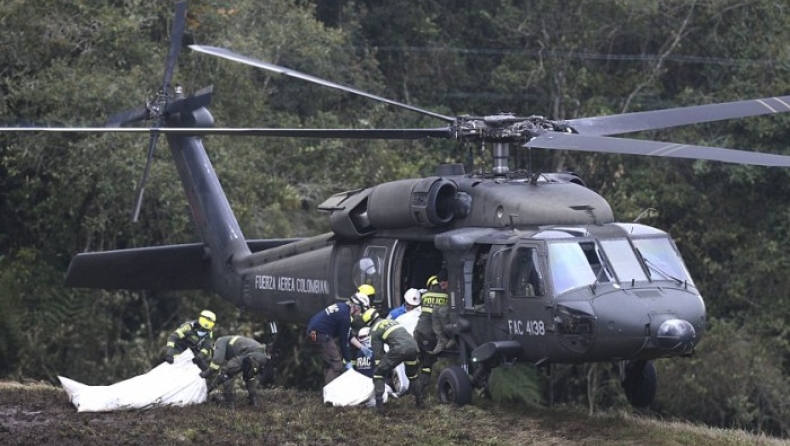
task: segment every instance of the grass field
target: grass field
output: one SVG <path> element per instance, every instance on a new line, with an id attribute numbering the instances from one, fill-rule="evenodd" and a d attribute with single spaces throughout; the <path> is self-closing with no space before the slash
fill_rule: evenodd
<path id="1" fill-rule="evenodd" d="M 257 407 L 247 407 L 242 389 L 237 390 L 239 404 L 229 406 L 214 400 L 214 394 L 208 403 L 180 408 L 170 407 L 139 411 L 104 413 L 78 413 L 62 389 L 47 384 L 0 382 L 0 445 L 175 445 L 360 445 L 638 445 L 790 445 L 790 441 L 753 435 L 742 431 L 717 429 L 681 422 L 661 420 L 650 414 L 618 412 L 589 415 L 581 409 L 561 408 L 528 410 L 482 401 L 461 408 L 437 404 L 435 397 L 429 397 L 425 410 L 415 410 L 412 396 L 390 400 L 383 415 L 367 407 L 344 408 L 324 406 L 318 393 L 278 388 L 261 390 L 261 404 Z"/>

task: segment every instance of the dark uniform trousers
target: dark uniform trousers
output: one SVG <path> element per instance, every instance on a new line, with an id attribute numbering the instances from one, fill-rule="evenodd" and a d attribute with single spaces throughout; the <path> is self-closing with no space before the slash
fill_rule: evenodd
<path id="1" fill-rule="evenodd" d="M 313 349 L 319 353 L 325 366 L 325 385 L 329 383 L 341 375 L 344 371 L 344 365 L 343 358 L 337 340 L 333 337 L 323 333 L 312 331 L 308 333 L 308 341 L 311 345 Z"/>

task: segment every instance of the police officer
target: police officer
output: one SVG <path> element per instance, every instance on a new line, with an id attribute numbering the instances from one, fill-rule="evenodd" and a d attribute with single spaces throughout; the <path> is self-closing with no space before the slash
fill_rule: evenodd
<path id="1" fill-rule="evenodd" d="M 408 331 L 395 320 L 381 318 L 376 309 L 370 308 L 362 316 L 363 322 L 371 328 L 370 335 L 375 361 L 373 376 L 375 399 L 376 406 L 379 411 L 383 411 L 383 397 L 385 389 L 385 377 L 390 375 L 399 364 L 404 363 L 407 376 L 410 381 L 410 388 L 415 396 L 416 407 L 423 408 L 422 387 L 417 383 L 419 368 L 418 358 L 419 354 L 419 348 L 416 341 Z M 383 349 L 386 343 L 388 350 Z"/>
<path id="2" fill-rule="evenodd" d="M 414 336 L 420 348 L 420 356 L 419 360 L 421 368 L 420 379 L 420 384 L 423 389 L 429 385 L 433 366 L 437 361 L 439 357 L 432 353 L 438 347 L 442 347 L 437 340 L 437 336 L 433 329 L 433 313 L 436 308 L 446 308 L 448 297 L 446 293 L 442 291 L 438 278 L 439 275 L 430 276 L 426 284 L 428 291 L 422 294 L 421 305 L 421 313 L 414 331 Z M 446 279 L 446 275 L 439 272 Z"/>
<path id="3" fill-rule="evenodd" d="M 345 370 L 353 367 L 349 343 L 351 332 L 351 319 L 370 307 L 370 302 L 367 295 L 357 292 L 349 298 L 347 303 L 343 302 L 331 305 L 316 314 L 309 320 L 306 331 L 307 339 L 317 353 L 321 355 L 325 371 L 325 386 L 343 373 L 345 363 Z"/>
<path id="4" fill-rule="evenodd" d="M 255 377 L 262 372 L 269 358 L 266 352 L 265 346 L 250 338 L 236 335 L 237 336 L 222 336 L 217 339 L 213 356 L 209 367 L 200 374 L 202 378 L 207 378 L 224 367 L 215 380 L 215 385 L 223 384 L 223 397 L 227 403 L 232 403 L 236 400 L 233 388 L 233 378 L 241 372 L 248 395 L 248 403 L 253 406 L 257 405 L 257 388 L 258 382 Z"/>
<path id="5" fill-rule="evenodd" d="M 192 350 L 195 356 L 195 363 L 199 365 L 211 357 L 213 348 L 213 331 L 216 321 L 216 314 L 208 310 L 203 310 L 200 314 L 198 319 L 186 322 L 180 326 L 168 336 L 166 348 L 165 360 L 172 365 L 174 358 L 188 349 Z"/>
<path id="6" fill-rule="evenodd" d="M 430 278 L 427 284 L 428 290 L 423 296 L 423 313 L 426 312 L 426 305 L 432 304 L 428 311 L 431 322 L 431 328 L 437 340 L 436 346 L 430 353 L 437 356 L 443 349 L 454 347 L 454 341 L 450 340 L 445 332 L 444 327 L 448 322 L 448 308 L 449 298 L 447 293 L 448 283 L 447 271 L 443 269 L 435 277 Z"/>

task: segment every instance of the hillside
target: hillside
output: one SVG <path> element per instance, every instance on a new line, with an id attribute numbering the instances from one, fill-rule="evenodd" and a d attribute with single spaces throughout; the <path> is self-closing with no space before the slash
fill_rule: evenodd
<path id="1" fill-rule="evenodd" d="M 318 394 L 278 388 L 262 390 L 263 407 L 247 407 L 240 389 L 240 403 L 234 408 L 213 401 L 197 406 L 111 413 L 77 413 L 62 389 L 48 385 L 1 382 L 0 390 L 0 444 L 7 445 L 153 445 L 168 444 L 223 445 L 327 445 L 331 444 L 500 445 L 538 444 L 543 445 L 585 444 L 628 445 L 636 444 L 667 445 L 788 445 L 788 441 L 752 435 L 741 431 L 713 429 L 680 422 L 659 421 L 647 415 L 612 413 L 589 416 L 582 411 L 567 409 L 546 409 L 534 411 L 514 410 L 488 403 L 458 408 L 437 405 L 435 399 L 429 399 L 427 409 L 415 411 L 411 397 L 392 402 L 385 414 L 380 415 L 368 408 L 335 408 L 322 405 Z"/>

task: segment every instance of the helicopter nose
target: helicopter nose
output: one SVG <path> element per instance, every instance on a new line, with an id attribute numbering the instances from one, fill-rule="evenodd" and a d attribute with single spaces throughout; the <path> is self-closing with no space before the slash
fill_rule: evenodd
<path id="1" fill-rule="evenodd" d="M 682 319 L 670 319 L 663 322 L 659 327 L 657 333 L 658 346 L 663 350 L 684 353 L 693 349 L 696 336 L 695 329 L 691 323 Z"/>

